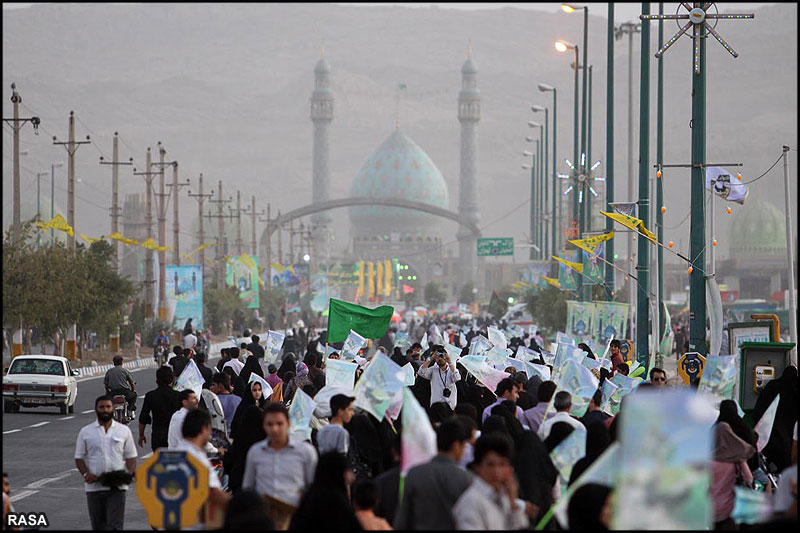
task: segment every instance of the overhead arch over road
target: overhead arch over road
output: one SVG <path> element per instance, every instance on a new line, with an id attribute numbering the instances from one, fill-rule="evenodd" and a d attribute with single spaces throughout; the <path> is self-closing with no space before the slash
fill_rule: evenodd
<path id="1" fill-rule="evenodd" d="M 344 199 L 332 200 L 310 204 L 282 214 L 274 220 L 270 221 L 269 228 L 270 235 L 281 225 L 295 219 L 307 216 L 319 212 L 351 206 L 378 206 L 406 208 L 427 213 L 454 221 L 468 229 L 475 238 L 480 237 L 481 233 L 477 225 L 457 213 L 425 203 L 398 199 L 373 198 L 369 197 L 353 197 Z M 266 235 L 262 234 L 261 242 L 264 243 Z"/>

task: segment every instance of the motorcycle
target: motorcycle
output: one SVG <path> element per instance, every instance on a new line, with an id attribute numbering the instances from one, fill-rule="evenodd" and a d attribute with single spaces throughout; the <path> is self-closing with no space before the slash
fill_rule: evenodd
<path id="1" fill-rule="evenodd" d="M 214 471 L 218 477 L 223 491 L 228 491 L 228 475 L 224 473 L 223 459 L 222 456 L 217 453 L 209 454 L 207 455 Z"/>
<path id="2" fill-rule="evenodd" d="M 127 425 L 134 417 L 127 400 L 124 395 L 119 394 L 112 397 L 112 401 L 114 409 L 114 420 L 120 423 Z"/>
<path id="3" fill-rule="evenodd" d="M 168 346 L 161 344 L 156 346 L 154 350 L 154 359 L 158 367 L 163 366 L 167 361 L 167 356 L 169 348 Z"/>

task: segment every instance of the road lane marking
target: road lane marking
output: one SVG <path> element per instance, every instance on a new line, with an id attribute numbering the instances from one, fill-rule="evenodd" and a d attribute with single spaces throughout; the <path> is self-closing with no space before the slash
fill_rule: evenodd
<path id="1" fill-rule="evenodd" d="M 22 429 L 14 429 L 12 430 L 4 431 L 3 434 L 4 435 L 13 433 L 22 431 L 20 430 Z"/>
<path id="2" fill-rule="evenodd" d="M 28 426 L 26 427 L 31 428 L 40 427 L 46 425 L 50 423 L 49 421 L 44 421 L 46 422 L 42 422 Z"/>
<path id="3" fill-rule="evenodd" d="M 91 410 L 82 411 L 81 414 L 86 414 L 90 413 L 95 412 L 94 409 L 89 409 Z"/>
<path id="4" fill-rule="evenodd" d="M 74 416 L 68 416 L 66 417 L 60 418 L 57 420 L 69 420 L 75 418 Z"/>
<path id="5" fill-rule="evenodd" d="M 24 490 L 12 495 L 9 498 L 11 502 L 15 502 L 32 495 L 39 492 L 38 490 Z"/>
<path id="6" fill-rule="evenodd" d="M 53 477 L 46 478 L 33 482 L 29 484 L 24 488 L 29 489 L 39 489 L 44 485 L 51 482 L 60 480 L 71 475 L 73 471 L 77 471 L 77 468 L 75 468 L 57 475 Z"/>

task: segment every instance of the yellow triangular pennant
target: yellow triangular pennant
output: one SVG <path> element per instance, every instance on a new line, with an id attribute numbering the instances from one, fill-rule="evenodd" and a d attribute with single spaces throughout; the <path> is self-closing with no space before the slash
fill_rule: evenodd
<path id="1" fill-rule="evenodd" d="M 614 237 L 614 231 L 603 234 L 589 237 L 583 239 L 569 240 L 569 242 L 589 253 L 593 253 L 597 245 Z"/>
<path id="2" fill-rule="evenodd" d="M 601 211 L 601 215 L 602 214 L 630 229 L 636 231 L 637 226 L 641 225 L 641 219 L 627 215 L 616 213 L 610 213 Z"/>
<path id="3" fill-rule="evenodd" d="M 89 244 L 91 245 L 93 243 L 101 239 L 99 238 L 91 238 L 81 233 L 82 234 L 79 234 L 81 238 Z"/>
<path id="4" fill-rule="evenodd" d="M 580 273 L 583 273 L 583 264 L 579 263 L 571 262 L 556 256 L 550 256 L 554 259 L 558 261 L 568 267 L 573 269 Z"/>
<path id="5" fill-rule="evenodd" d="M 136 245 L 140 244 L 138 240 L 126 238 L 120 232 L 116 232 L 108 236 L 111 239 L 116 240 L 123 243 L 127 245 Z"/>
<path id="6" fill-rule="evenodd" d="M 655 234 L 654 234 L 645 227 L 643 223 L 641 223 L 639 227 L 640 230 L 643 235 L 653 244 L 657 244 L 657 238 Z"/>
<path id="7" fill-rule="evenodd" d="M 158 251 L 160 247 L 159 246 L 154 240 L 153 238 L 150 238 L 145 241 L 139 244 L 143 247 L 150 250 Z"/>

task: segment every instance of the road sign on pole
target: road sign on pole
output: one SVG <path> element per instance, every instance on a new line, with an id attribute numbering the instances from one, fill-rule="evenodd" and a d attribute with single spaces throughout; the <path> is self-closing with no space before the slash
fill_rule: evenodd
<path id="1" fill-rule="evenodd" d="M 477 238 L 477 256 L 509 256 L 514 254 L 514 242 L 513 238 Z"/>
<path id="2" fill-rule="evenodd" d="M 184 451 L 168 451 L 161 448 L 138 466 L 136 473 L 136 495 L 147 512 L 149 525 L 161 529 L 185 529 L 197 523 L 200 511 L 209 494 L 209 469 L 196 458 Z"/>

